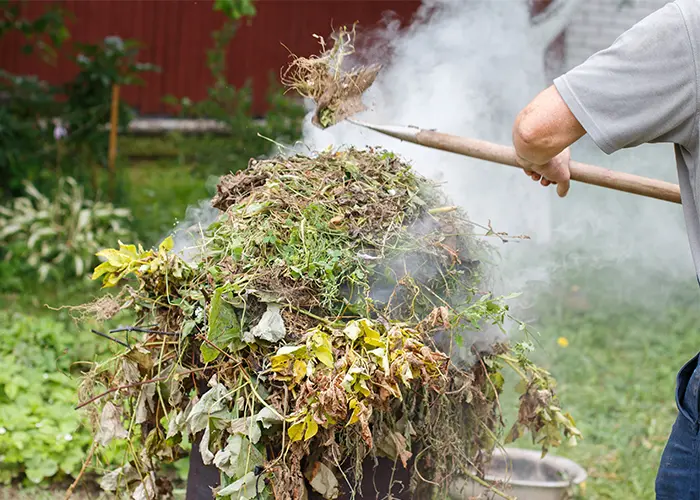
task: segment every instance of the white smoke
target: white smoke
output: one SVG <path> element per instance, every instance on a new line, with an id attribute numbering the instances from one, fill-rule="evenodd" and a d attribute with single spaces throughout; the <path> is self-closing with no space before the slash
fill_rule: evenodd
<path id="1" fill-rule="evenodd" d="M 303 153 L 330 147 L 382 147 L 396 152 L 426 176 L 443 182 L 446 192 L 468 212 L 473 221 L 515 235 L 527 234 L 532 239 L 503 245 L 494 240 L 502 255 L 492 277 L 498 281 L 495 293 L 524 292 L 519 304 L 524 309 L 540 290 L 551 291 L 552 285 L 572 270 L 603 274 L 603 283 L 587 293 L 601 294 L 663 308 L 669 289 L 661 284 L 697 289 L 680 206 L 574 182 L 568 197 L 560 200 L 552 189 L 544 189 L 513 168 L 408 144 L 345 122 L 323 131 L 310 124 L 310 113 L 304 124 L 303 144 L 296 149 Z M 385 64 L 381 74 L 364 98 L 370 110 L 357 116 L 363 120 L 380 124 L 411 125 L 510 145 L 512 124 L 519 111 L 552 81 L 545 77 L 544 56 L 547 45 L 576 7 L 578 0 L 557 0 L 562 7 L 533 27 L 525 0 L 425 0 L 414 22 L 402 31 L 391 17 L 384 27 L 358 33 L 362 62 Z M 673 152 L 669 145 L 648 145 L 606 156 L 586 137 L 572 148 L 575 160 L 677 183 Z M 194 249 L 193 235 L 213 221 L 217 214 L 206 202 L 191 210 L 179 229 L 192 228 L 192 232 L 180 231 L 176 247 L 190 257 Z"/>
<path id="2" fill-rule="evenodd" d="M 388 40 L 393 56 L 365 97 L 370 109 L 358 117 L 371 122 L 419 126 L 503 143 L 510 141 L 512 117 L 545 85 L 542 53 L 544 49 L 529 29 L 529 15 L 524 2 L 495 2 L 486 0 L 467 2 L 426 2 L 416 22 L 405 33 L 394 33 Z M 515 230 L 515 225 L 505 223 L 517 220 L 517 227 L 544 234 L 549 224 L 541 218 L 549 201 L 540 190 L 523 182 L 524 176 L 514 170 L 407 144 L 343 123 L 323 132 L 307 122 L 303 141 L 314 149 L 322 149 L 330 145 L 385 146 L 411 161 L 422 174 L 436 179 L 449 181 L 445 188 L 451 196 L 463 202 L 474 219 L 486 222 L 489 217 L 505 231 Z M 519 201 L 541 209 L 524 213 L 515 203 L 502 203 L 501 192 L 522 190 Z M 493 200 L 485 204 L 469 202 L 468 193 L 480 193 L 480 198 Z M 422 17 L 422 12 L 428 12 L 433 7 L 437 8 L 430 17 Z"/>
<path id="3" fill-rule="evenodd" d="M 514 235 L 528 234 L 531 240 L 501 246 L 502 261 L 497 271 L 504 292 L 525 291 L 546 285 L 574 266 L 607 270 L 605 286 L 618 295 L 653 297 L 658 303 L 659 295 L 642 291 L 656 288 L 659 275 L 694 285 L 694 275 L 680 206 L 576 183 L 566 199 L 559 199 L 553 190 L 540 187 L 516 169 L 446 153 L 403 142 L 344 122 L 323 131 L 305 120 L 304 147 L 316 150 L 330 147 L 384 147 L 409 160 L 420 174 L 443 182 L 446 192 L 467 211 L 474 221 Z M 462 0 L 426 0 L 410 28 L 399 32 L 395 25 L 363 35 L 377 43 L 377 49 L 364 52 L 364 59 L 385 64 L 381 74 L 364 98 L 369 109 L 356 118 L 378 124 L 409 125 L 511 145 L 512 124 L 519 111 L 552 81 L 545 78 L 544 55 L 547 44 L 558 31 L 549 19 L 545 30 L 532 26 L 526 1 Z M 576 160 L 677 183 L 672 147 L 664 145 L 645 146 L 606 157 L 586 137 L 572 148 Z M 379 54 L 391 54 L 388 60 L 370 60 Z M 570 10 L 561 9 L 561 16 L 570 17 Z"/>
<path id="4" fill-rule="evenodd" d="M 215 208 L 211 204 L 211 198 L 200 201 L 198 205 L 188 207 L 183 221 L 176 221 L 175 228 L 172 232 L 174 243 L 173 251 L 180 255 L 183 259 L 189 262 L 193 260 L 198 254 L 200 244 L 205 230 L 221 215 L 221 211 Z M 218 182 L 218 178 L 214 177 L 210 177 L 207 181 L 207 188 L 211 193 L 215 192 L 215 187 Z"/>

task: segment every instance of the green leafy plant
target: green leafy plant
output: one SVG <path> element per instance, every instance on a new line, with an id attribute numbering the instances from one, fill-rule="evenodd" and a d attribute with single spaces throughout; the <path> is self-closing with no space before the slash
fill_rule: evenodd
<path id="1" fill-rule="evenodd" d="M 137 62 L 140 49 L 140 44 L 134 40 L 124 40 L 113 36 L 104 38 L 101 44 L 76 44 L 77 54 L 74 59 L 80 71 L 75 79 L 65 85 L 63 91 L 67 97 L 65 109 L 62 116 L 69 131 L 66 141 L 68 147 L 75 147 L 91 158 L 102 162 L 106 161 L 107 151 L 108 131 L 102 126 L 109 122 L 112 91 L 114 85 L 143 85 L 142 73 L 159 70 L 153 64 Z M 133 113 L 123 100 L 119 102 L 119 127 L 125 129 L 133 118 Z"/>
<path id="2" fill-rule="evenodd" d="M 15 31 L 19 32 L 25 37 L 25 42 L 22 47 L 22 51 L 27 54 L 38 52 L 44 59 L 52 61 L 56 58 L 56 48 L 69 39 L 70 33 L 66 25 L 68 12 L 53 5 L 36 18 L 28 19 L 22 16 L 21 7 L 21 2 L 5 0 L 0 0 L 0 38 L 7 33 Z M 47 44 L 44 38 L 48 38 L 51 43 Z"/>
<path id="3" fill-rule="evenodd" d="M 8 197 L 19 194 L 23 190 L 22 179 L 28 179 L 40 185 L 48 184 L 53 171 L 48 167 L 54 162 L 57 150 L 52 137 L 52 130 L 41 118 L 55 116 L 59 111 L 55 100 L 56 88 L 33 76 L 21 76 L 0 69 L 0 94 L 7 94 L 7 100 L 0 105 L 0 173 L 3 179 L 0 197 Z M 71 36 L 66 26 L 66 12 L 52 6 L 32 20 L 22 16 L 21 2 L 0 0 L 0 40 L 8 34 L 23 36 L 22 53 L 37 53 L 48 63 L 55 61 L 56 50 Z"/>
<path id="4" fill-rule="evenodd" d="M 6 260 L 20 260 L 43 281 L 52 276 L 58 278 L 66 276 L 84 277 L 96 261 L 95 253 L 105 246 L 132 235 L 125 225 L 131 218 L 129 209 L 115 208 L 112 204 L 86 199 L 83 189 L 74 179 L 67 177 L 59 180 L 57 191 L 52 199 L 40 193 L 32 183 L 25 183 L 26 196 L 16 198 L 7 207 L 0 207 L 0 243 Z"/>
<path id="5" fill-rule="evenodd" d="M 246 17 L 255 17 L 256 11 L 253 0 L 215 0 L 214 6 L 214 10 L 223 12 L 229 18 L 236 20 Z"/>
<path id="6" fill-rule="evenodd" d="M 86 341 L 84 337 L 69 329 L 65 324 L 46 317 L 35 317 L 0 311 L 0 363 L 3 368 L 0 372 L 0 471 L 0 483 L 7 484 L 14 480 L 23 478 L 32 483 L 39 483 L 49 478 L 59 479 L 69 475 L 75 475 L 80 469 L 91 440 L 86 423 L 74 409 L 77 384 L 71 373 L 78 359 L 96 359 L 105 353 L 105 344 Z"/>
<path id="7" fill-rule="evenodd" d="M 156 69 L 153 65 L 137 62 L 138 44 L 134 41 L 109 36 L 101 44 L 74 44 L 69 50 L 80 71 L 75 79 L 60 85 L 51 85 L 32 76 L 16 75 L 0 70 L 0 93 L 7 95 L 7 102 L 0 106 L 0 173 L 3 179 L 1 195 L 5 199 L 22 194 L 24 180 L 29 180 L 45 193 L 54 187 L 56 174 L 69 175 L 82 182 L 90 176 L 91 169 L 83 167 L 105 160 L 107 153 L 107 131 L 104 126 L 109 120 L 112 86 L 141 84 L 140 74 Z M 51 7 L 35 20 L 22 17 L 21 2 L 0 1 L 0 40 L 4 35 L 20 33 L 26 41 L 21 50 L 26 53 L 38 52 L 47 63 L 55 59 L 56 51 L 70 36 L 66 23 L 67 16 L 64 11 Z M 120 102 L 120 127 L 127 127 L 131 116 L 128 106 Z M 83 161 L 61 166 L 61 157 L 80 157 Z M 61 137 L 54 135 L 59 125 L 68 131 Z"/>
<path id="8" fill-rule="evenodd" d="M 228 47 L 236 33 L 240 23 L 240 16 L 230 16 L 220 29 L 212 33 L 213 47 L 206 52 L 207 66 L 214 82 L 207 92 L 207 99 L 195 102 L 186 97 L 165 96 L 164 101 L 178 110 L 180 116 L 214 119 L 225 125 L 229 138 L 221 145 L 217 137 L 209 135 L 204 138 L 205 143 L 209 142 L 212 146 L 202 146 L 192 159 L 200 165 L 200 174 L 224 174 L 232 170 L 231 165 L 245 165 L 250 158 L 264 155 L 270 152 L 271 144 L 267 138 L 284 143 L 292 143 L 300 137 L 302 120 L 305 113 L 303 106 L 296 101 L 285 96 L 281 86 L 271 74 L 267 94 L 269 106 L 264 122 L 253 119 L 251 108 L 253 96 L 251 82 L 246 82 L 242 87 L 237 87 L 228 80 L 226 66 Z M 250 4 L 254 15 L 252 2 L 238 0 L 219 3 L 239 5 L 239 12 L 245 10 L 241 5 Z"/>
<path id="9" fill-rule="evenodd" d="M 0 92 L 5 93 L 9 96 L 8 102 L 0 107 L 0 174 L 3 180 L 0 196 L 6 198 L 20 194 L 23 188 L 22 181 L 26 179 L 42 186 L 49 185 L 51 177 L 55 175 L 54 169 L 46 167 L 51 165 L 57 151 L 50 127 L 44 126 L 37 120 L 37 116 L 50 116 L 56 112 L 56 104 L 53 98 L 53 89 L 45 82 L 33 77 L 22 77 L 0 70 Z"/>

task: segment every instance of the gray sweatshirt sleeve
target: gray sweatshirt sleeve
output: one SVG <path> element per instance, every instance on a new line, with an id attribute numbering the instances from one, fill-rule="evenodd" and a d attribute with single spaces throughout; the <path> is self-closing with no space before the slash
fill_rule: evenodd
<path id="1" fill-rule="evenodd" d="M 696 64 L 688 26 L 678 2 L 670 3 L 641 21 L 619 37 L 611 47 L 592 56 L 585 62 L 554 81 L 555 86 L 568 106 L 597 146 L 608 154 L 621 149 L 649 142 L 669 142 L 685 145 L 692 140 L 696 125 L 697 101 Z"/>

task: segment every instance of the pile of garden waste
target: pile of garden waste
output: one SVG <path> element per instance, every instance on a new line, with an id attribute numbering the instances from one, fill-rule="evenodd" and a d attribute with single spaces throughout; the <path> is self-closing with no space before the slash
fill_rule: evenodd
<path id="1" fill-rule="evenodd" d="M 102 317 L 125 313 L 136 321 L 125 335 L 113 332 L 115 356 L 86 370 L 80 389 L 81 406 L 93 420 L 97 450 L 116 439 L 127 443 L 123 466 L 105 473 L 100 484 L 118 497 L 141 499 L 167 498 L 171 487 L 159 472 L 161 465 L 187 456 L 186 444 L 197 441 L 203 461 L 219 469 L 222 482 L 215 492 L 219 499 L 300 499 L 312 494 L 334 499 L 343 491 L 354 491 L 362 480 L 363 463 L 381 456 L 412 472 L 410 488 L 419 498 L 442 497 L 456 477 L 478 476 L 492 448 L 529 431 L 545 450 L 579 436 L 572 419 L 558 408 L 551 377 L 526 358 L 530 343 L 499 343 L 482 352 L 470 348 L 479 330 L 501 326 L 510 318 L 505 299 L 484 292 L 484 262 L 492 250 L 461 210 L 449 204 L 439 186 L 419 176 L 408 165 L 387 151 L 349 149 L 249 162 L 248 169 L 221 178 L 212 204 L 222 213 L 212 225 L 203 228 L 187 260 L 168 237 L 154 250 L 121 243 L 98 254 L 103 260 L 92 276 L 118 292 L 87 307 Z M 504 429 L 499 400 L 506 371 L 520 381 L 519 420 L 511 430 Z"/>

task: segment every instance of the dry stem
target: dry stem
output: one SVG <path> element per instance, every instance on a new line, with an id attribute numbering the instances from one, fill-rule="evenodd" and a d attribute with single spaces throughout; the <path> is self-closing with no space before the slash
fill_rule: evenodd
<path id="1" fill-rule="evenodd" d="M 97 441 L 93 441 L 93 442 L 87 456 L 79 473 L 76 477 L 74 481 L 67 490 L 63 500 L 69 500 L 72 496 L 75 489 L 79 483 L 86 470 L 88 465 L 91 461 L 95 451 L 97 447 Z"/>

